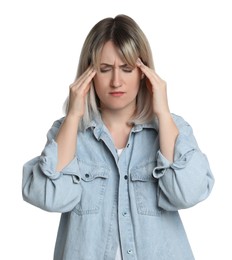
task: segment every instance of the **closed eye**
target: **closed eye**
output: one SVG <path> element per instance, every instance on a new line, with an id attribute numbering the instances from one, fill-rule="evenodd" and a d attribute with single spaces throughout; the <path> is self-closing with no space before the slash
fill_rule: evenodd
<path id="1" fill-rule="evenodd" d="M 101 67 L 100 66 L 100 71 L 101 73 L 105 73 L 111 70 L 112 68 L 112 66 L 106 65 Z"/>
<path id="2" fill-rule="evenodd" d="M 100 71 L 101 73 L 105 73 L 111 71 L 113 69 L 113 65 L 103 64 L 105 65 L 101 64 L 104 65 L 100 67 Z M 119 66 L 122 71 L 127 73 L 131 73 L 132 72 L 134 68 L 128 65 L 129 64 L 124 64 L 120 66 Z"/>
<path id="3" fill-rule="evenodd" d="M 131 66 L 127 64 L 124 64 L 119 67 L 123 70 L 123 71 L 128 73 L 132 72 L 134 68 Z"/>
<path id="4" fill-rule="evenodd" d="M 105 73 L 111 70 L 112 69 L 100 69 L 101 74 L 102 73 Z"/>
<path id="5" fill-rule="evenodd" d="M 121 69 L 125 72 L 130 73 L 133 71 L 133 68 L 129 67 L 124 67 Z"/>

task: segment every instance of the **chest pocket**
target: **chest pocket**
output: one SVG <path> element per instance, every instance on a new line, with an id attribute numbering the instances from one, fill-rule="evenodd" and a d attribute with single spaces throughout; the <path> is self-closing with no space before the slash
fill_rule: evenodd
<path id="1" fill-rule="evenodd" d="M 82 162 L 79 161 L 79 167 L 81 175 L 81 180 L 82 192 L 81 199 L 78 205 L 75 207 L 74 212 L 75 212 L 79 215 L 90 214 L 94 214 L 98 213 L 100 209 L 103 202 L 106 188 L 108 181 L 109 171 L 106 167 L 93 164 L 89 164 Z"/>
<path id="2" fill-rule="evenodd" d="M 135 195 L 137 209 L 138 213 L 143 215 L 158 216 L 162 213 L 162 209 L 158 207 L 158 181 L 157 179 L 153 177 L 153 170 L 155 166 L 155 162 L 151 162 L 144 165 L 136 167 L 131 170 L 131 179 Z"/>

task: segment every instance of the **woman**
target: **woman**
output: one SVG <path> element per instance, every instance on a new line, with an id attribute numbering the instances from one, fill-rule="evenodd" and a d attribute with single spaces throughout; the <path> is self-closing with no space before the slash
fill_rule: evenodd
<path id="1" fill-rule="evenodd" d="M 155 72 L 149 43 L 138 25 L 129 16 L 119 15 L 114 18 L 106 18 L 97 23 L 89 33 L 84 43 L 80 57 L 76 80 L 70 87 L 69 97 L 66 106 L 66 116 L 54 123 L 47 136 L 48 140 L 42 154 L 24 165 L 23 182 L 23 198 L 28 202 L 47 211 L 62 212 L 54 255 L 54 259 L 80 260 L 125 259 L 151 260 L 156 259 L 175 260 L 194 259 L 188 240 L 178 213 L 179 209 L 188 208 L 207 198 L 212 189 L 214 181 L 206 156 L 200 151 L 189 124 L 180 117 L 170 113 L 166 90 L 166 83 Z"/>

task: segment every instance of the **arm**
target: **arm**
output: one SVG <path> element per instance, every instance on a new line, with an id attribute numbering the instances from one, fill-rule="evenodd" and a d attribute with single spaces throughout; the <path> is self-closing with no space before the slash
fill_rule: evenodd
<path id="1" fill-rule="evenodd" d="M 58 149 L 57 148 L 57 144 L 54 139 L 63 121 L 59 120 L 54 123 L 47 135 L 47 143 L 44 149 L 40 155 L 24 164 L 23 169 L 22 191 L 23 199 L 29 203 L 47 211 L 62 212 L 66 212 L 71 210 L 79 203 L 82 190 L 80 184 L 80 173 L 78 167 L 77 160 L 73 159 L 69 164 L 60 171 L 56 171 Z"/>
<path id="2" fill-rule="evenodd" d="M 153 174 L 155 178 L 158 178 L 159 192 L 158 196 L 159 206 L 166 210 L 178 210 L 178 209 L 190 207 L 207 198 L 211 191 L 214 183 L 214 179 L 209 166 L 206 156 L 201 152 L 193 135 L 192 128 L 181 118 L 170 114 L 169 110 L 166 87 L 166 83 L 157 75 L 155 71 L 144 65 L 139 58 L 137 65 L 146 76 L 147 78 L 147 86 L 153 96 L 153 110 L 159 122 L 159 135 L 160 149 L 157 156 L 157 166 L 154 170 Z"/>
<path id="3" fill-rule="evenodd" d="M 56 137 L 56 141 L 58 148 L 58 160 L 56 168 L 57 171 L 61 171 L 75 156 L 76 151 L 77 139 L 77 134 L 79 121 L 78 117 L 70 115 L 67 115 L 65 118 L 63 123 Z"/>
<path id="4" fill-rule="evenodd" d="M 85 99 L 86 95 L 90 88 L 90 83 L 96 72 L 93 68 L 88 68 L 83 74 L 83 75 L 76 80 L 70 87 L 69 100 L 69 105 L 67 114 L 65 119 L 56 137 L 56 141 L 58 146 L 58 154 L 57 171 L 59 171 L 73 159 L 75 155 L 76 151 L 77 138 L 77 134 L 79 122 L 84 113 Z"/>
<path id="5" fill-rule="evenodd" d="M 22 190 L 24 200 L 47 211 L 67 212 L 73 209 L 77 205 L 80 200 L 82 190 L 80 184 L 80 175 L 77 161 L 75 157 L 77 142 L 77 132 L 79 121 L 84 112 L 84 107 L 85 97 L 90 87 L 90 83 L 96 72 L 90 68 L 85 71 L 82 76 L 75 81 L 70 87 L 69 106 L 67 115 L 64 120 L 55 122 L 47 135 L 48 141 L 41 155 L 26 163 L 23 168 L 23 184 Z"/>
<path id="6" fill-rule="evenodd" d="M 173 119 L 170 113 L 168 113 L 166 114 L 161 116 L 160 115 L 158 119 L 159 121 L 159 136 L 160 148 L 161 152 L 165 157 L 168 161 L 173 162 L 174 158 L 174 150 L 176 139 L 178 135 L 179 132 Z"/>
<path id="7" fill-rule="evenodd" d="M 179 134 L 175 142 L 174 155 L 174 161 L 172 162 L 168 161 L 162 153 L 158 150 L 157 159 L 157 166 L 153 172 L 154 177 L 158 179 L 159 190 L 158 201 L 160 207 L 166 210 L 173 211 L 193 206 L 208 197 L 214 185 L 214 179 L 206 156 L 200 150 L 193 134 L 191 126 L 180 117 L 173 115 L 174 119 L 179 131 Z"/>
<path id="8" fill-rule="evenodd" d="M 174 157 L 174 147 L 177 135 L 178 135 L 178 130 L 173 119 L 169 110 L 168 101 L 167 97 L 166 82 L 159 77 L 156 72 L 148 67 L 142 63 L 140 59 L 137 60 L 137 65 L 145 75 L 147 79 L 147 86 L 149 91 L 150 91 L 153 98 L 153 109 L 154 115 L 158 118 L 159 124 L 159 135 L 160 149 L 163 155 L 171 162 L 173 161 Z"/>

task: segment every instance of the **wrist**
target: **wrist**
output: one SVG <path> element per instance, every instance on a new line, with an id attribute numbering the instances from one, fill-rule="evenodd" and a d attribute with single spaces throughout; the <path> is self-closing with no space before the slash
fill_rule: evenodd
<path id="1" fill-rule="evenodd" d="M 168 111 L 160 113 L 156 113 L 156 116 L 159 121 L 169 120 L 172 119 L 172 116 L 170 112 Z"/>
<path id="2" fill-rule="evenodd" d="M 81 116 L 78 115 L 74 113 L 68 113 L 65 118 L 65 121 L 71 124 L 78 124 L 81 119 Z"/>

